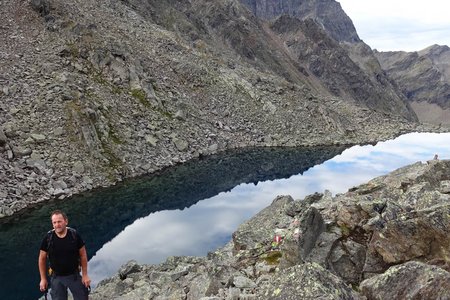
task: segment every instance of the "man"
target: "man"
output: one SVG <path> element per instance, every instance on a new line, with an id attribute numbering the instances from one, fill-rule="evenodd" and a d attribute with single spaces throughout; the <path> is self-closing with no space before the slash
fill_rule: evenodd
<path id="1" fill-rule="evenodd" d="M 40 289 L 43 293 L 48 289 L 47 272 L 47 255 L 50 261 L 51 277 L 51 296 L 53 300 L 68 300 L 68 290 L 69 288 L 75 300 L 84 300 L 88 299 L 89 287 L 91 282 L 87 271 L 87 254 L 84 242 L 81 237 L 74 229 L 67 227 L 68 223 L 68 219 L 65 213 L 59 210 L 57 210 L 51 213 L 51 220 L 53 228 L 44 238 L 41 244 L 38 263 L 40 275 Z M 81 265 L 81 277 L 78 269 Z"/>

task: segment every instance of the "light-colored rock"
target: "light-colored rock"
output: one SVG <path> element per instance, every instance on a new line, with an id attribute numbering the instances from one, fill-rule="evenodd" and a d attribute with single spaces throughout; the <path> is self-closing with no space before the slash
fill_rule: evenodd
<path id="1" fill-rule="evenodd" d="M 72 169 L 74 173 L 79 174 L 83 174 L 85 172 L 85 168 L 83 163 L 79 161 L 75 162 Z"/>
<path id="2" fill-rule="evenodd" d="M 450 299 L 450 273 L 438 267 L 415 261 L 411 261 L 390 268 L 384 273 L 365 280 L 361 283 L 361 293 L 369 299 Z"/>
<path id="3" fill-rule="evenodd" d="M 46 141 L 46 136 L 42 134 L 37 134 L 33 133 L 29 136 L 37 143 L 42 143 Z"/>

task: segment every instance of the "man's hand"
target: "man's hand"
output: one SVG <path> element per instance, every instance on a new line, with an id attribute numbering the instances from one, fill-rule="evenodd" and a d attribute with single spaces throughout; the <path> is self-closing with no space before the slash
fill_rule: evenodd
<path id="1" fill-rule="evenodd" d="M 82 281 L 83 285 L 87 288 L 91 287 L 90 286 L 91 281 L 88 275 L 82 275 Z"/>
<path id="2" fill-rule="evenodd" d="M 47 279 L 41 279 L 39 287 L 40 287 L 40 291 L 42 292 L 46 291 L 48 287 L 48 283 Z"/>

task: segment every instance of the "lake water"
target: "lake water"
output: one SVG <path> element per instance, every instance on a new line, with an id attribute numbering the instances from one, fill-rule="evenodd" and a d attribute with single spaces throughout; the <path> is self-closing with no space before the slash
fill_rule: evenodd
<path id="1" fill-rule="evenodd" d="M 70 226 L 77 228 L 85 240 L 89 256 L 89 272 L 94 285 L 104 278 L 115 274 L 121 265 L 132 259 L 149 264 L 161 262 L 171 255 L 204 255 L 228 242 L 232 234 L 240 224 L 271 203 L 277 195 L 290 195 L 295 199 L 300 199 L 309 194 L 330 190 L 333 194 L 345 192 L 352 187 L 411 163 L 433 159 L 435 153 L 442 159 L 450 159 L 450 133 L 440 134 L 425 134 L 413 133 L 400 136 L 394 140 L 364 146 L 296 149 L 252 149 L 223 153 L 168 169 L 154 176 L 131 180 L 111 188 L 98 190 L 74 197 L 68 201 L 55 201 L 29 210 L 11 219 L 0 221 L 0 276 L 2 280 L 0 288 L 0 299 L 33 299 L 39 297 L 37 259 L 40 240 L 51 227 L 49 214 L 53 209 L 60 208 L 68 212 Z"/>

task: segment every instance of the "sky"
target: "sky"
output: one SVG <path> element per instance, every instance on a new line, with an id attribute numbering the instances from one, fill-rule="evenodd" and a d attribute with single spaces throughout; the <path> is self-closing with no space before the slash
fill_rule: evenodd
<path id="1" fill-rule="evenodd" d="M 352 20 L 361 39 L 373 49 L 381 51 L 418 51 L 434 44 L 450 46 L 450 0 L 426 0 L 428 1 L 409 0 L 337 0 L 345 12 Z"/>

